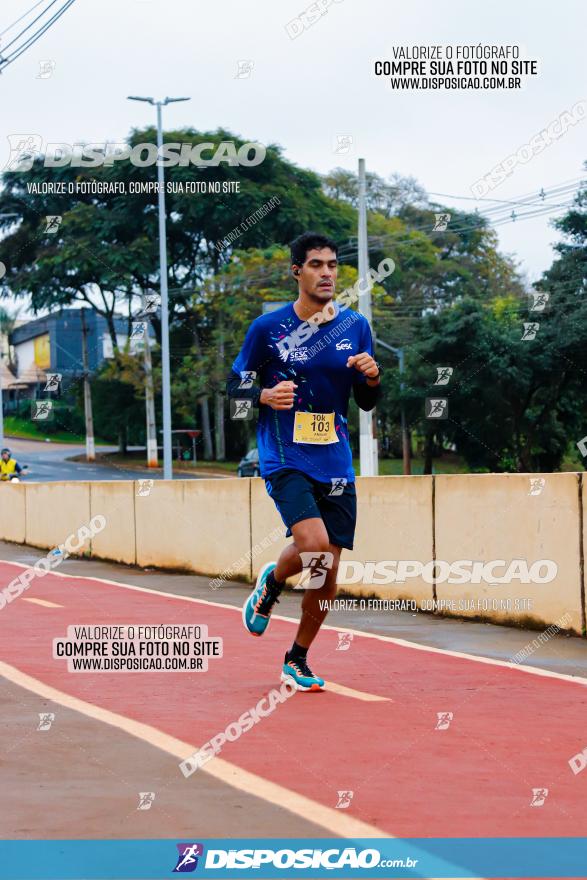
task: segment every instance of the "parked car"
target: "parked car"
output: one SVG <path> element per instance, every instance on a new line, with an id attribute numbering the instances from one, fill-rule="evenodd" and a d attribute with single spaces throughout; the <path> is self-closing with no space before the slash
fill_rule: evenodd
<path id="1" fill-rule="evenodd" d="M 260 476 L 259 456 L 257 448 L 253 448 L 242 458 L 238 466 L 237 472 L 239 477 L 253 477 Z"/>

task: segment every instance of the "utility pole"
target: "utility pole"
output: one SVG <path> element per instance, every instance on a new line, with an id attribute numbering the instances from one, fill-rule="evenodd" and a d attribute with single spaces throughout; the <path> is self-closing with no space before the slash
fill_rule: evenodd
<path id="1" fill-rule="evenodd" d="M 215 423 L 216 421 L 216 460 L 220 461 L 224 461 L 226 456 L 224 422 L 224 408 L 225 406 L 224 397 L 220 392 L 216 392 Z M 224 369 L 225 346 L 224 335 L 224 329 L 222 316 L 220 316 L 219 323 L 219 340 L 217 358 L 220 372 Z"/>
<path id="2" fill-rule="evenodd" d="M 156 424 L 154 396 L 154 391 L 149 333 L 151 327 L 149 317 L 146 313 L 147 300 L 144 292 L 141 293 L 142 303 L 142 310 L 146 320 L 146 329 L 143 354 L 144 355 L 145 385 L 146 425 L 147 459 L 147 467 L 152 468 L 158 467 L 158 458 Z"/>
<path id="3" fill-rule="evenodd" d="M 166 216 L 164 186 L 164 171 L 162 151 L 163 141 L 161 107 L 171 103 L 190 100 L 189 98 L 171 98 L 167 97 L 160 102 L 151 97 L 129 96 L 129 100 L 146 102 L 157 107 L 157 135 L 158 157 L 157 162 L 159 247 L 160 269 L 161 314 L 162 405 L 163 425 L 163 478 L 169 480 L 173 479 L 172 461 L 170 363 L 169 340 L 169 319 L 166 232 Z"/>
<path id="4" fill-rule="evenodd" d="M 372 324 L 371 292 L 372 282 L 368 275 L 369 264 L 368 253 L 365 166 L 365 159 L 359 159 L 358 229 L 358 268 L 360 285 L 358 307 L 360 313 Z M 360 476 L 375 476 L 378 472 L 377 449 L 377 442 L 373 435 L 374 425 L 373 412 L 360 409 Z"/>
<path id="5" fill-rule="evenodd" d="M 82 354 L 84 386 L 84 403 L 86 434 L 86 461 L 95 461 L 95 450 L 93 420 L 91 392 L 89 377 L 88 355 L 87 338 L 88 330 L 85 317 L 85 308 L 81 308 L 80 313 L 82 328 Z"/>
<path id="6" fill-rule="evenodd" d="M 411 475 L 411 459 L 410 438 L 407 426 L 404 402 L 402 397 L 400 408 L 402 439 L 403 471 L 404 475 Z M 400 392 L 403 395 L 405 384 L 403 380 L 403 375 L 405 367 L 404 356 L 404 349 L 400 348 L 398 351 L 400 377 L 402 377 L 400 383 Z"/>

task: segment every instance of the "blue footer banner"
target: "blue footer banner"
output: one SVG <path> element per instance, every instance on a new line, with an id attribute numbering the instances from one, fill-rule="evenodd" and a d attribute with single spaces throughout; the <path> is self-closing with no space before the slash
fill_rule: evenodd
<path id="1" fill-rule="evenodd" d="M 492 878 L 584 878 L 587 874 L 587 838 L 509 838 L 401 839 L 379 838 L 351 839 L 266 839 L 152 840 L 0 840 L 0 880 L 155 880 L 186 874 L 203 877 L 232 878 L 251 876 L 258 878 L 347 878 Z"/>

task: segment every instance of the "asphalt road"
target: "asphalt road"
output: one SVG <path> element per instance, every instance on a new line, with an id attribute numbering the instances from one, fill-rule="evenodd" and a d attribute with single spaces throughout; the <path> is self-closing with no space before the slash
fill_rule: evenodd
<path id="1" fill-rule="evenodd" d="M 27 478 L 32 482 L 71 481 L 115 480 L 134 480 L 145 477 L 162 480 L 162 471 L 154 472 L 148 469 L 132 469 L 119 466 L 88 463 L 66 460 L 73 456 L 85 453 L 85 446 L 53 442 L 49 443 L 40 441 L 19 439 L 8 437 L 4 440 L 14 456 L 21 465 L 29 465 Z M 115 452 L 118 447 L 112 446 L 97 446 L 96 452 Z M 182 472 L 181 479 L 201 479 L 201 475 L 193 475 Z"/>

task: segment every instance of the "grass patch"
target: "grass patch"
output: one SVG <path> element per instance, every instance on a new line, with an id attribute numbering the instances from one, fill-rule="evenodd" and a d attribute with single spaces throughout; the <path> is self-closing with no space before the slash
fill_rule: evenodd
<path id="1" fill-rule="evenodd" d="M 173 457 L 173 469 L 180 468 L 185 471 L 192 470 L 198 473 L 215 472 L 219 472 L 236 473 L 238 465 L 236 461 L 223 462 L 209 461 L 199 461 L 195 464 L 190 461 L 179 461 Z M 118 452 L 104 453 L 97 453 L 96 459 L 103 463 L 113 463 L 121 465 L 146 467 L 146 450 L 141 451 L 132 451 L 122 455 Z M 160 452 L 159 459 L 159 469 L 163 468 L 163 457 Z M 74 456 L 72 460 L 85 460 L 85 455 Z"/>
<path id="2" fill-rule="evenodd" d="M 198 460 L 195 465 L 190 461 L 179 462 L 174 458 L 173 467 L 180 467 L 184 470 L 193 470 L 199 473 L 222 471 L 228 473 L 236 473 L 240 461 L 208 461 Z M 458 456 L 448 455 L 434 462 L 434 473 L 469 473 L 466 465 Z M 103 460 L 116 462 L 118 464 L 131 464 L 144 465 L 146 461 L 146 452 L 141 451 L 127 453 L 123 457 L 118 453 L 110 453 L 100 456 Z M 401 459 L 379 459 L 379 475 L 403 475 L 403 463 Z M 413 458 L 412 463 L 412 475 L 423 475 L 424 459 Z M 357 474 L 360 470 L 360 460 L 356 457 L 353 461 L 353 465 Z M 158 461 L 162 467 L 162 455 Z"/>
<path id="3" fill-rule="evenodd" d="M 433 463 L 433 474 L 439 474 L 468 473 L 470 472 L 466 464 L 460 457 L 453 455 L 447 455 L 439 459 L 435 459 Z M 402 459 L 379 459 L 379 475 L 403 475 L 403 463 Z M 415 457 L 411 461 L 411 469 L 412 475 L 422 475 L 424 470 L 424 459 Z M 354 458 L 352 463 L 358 476 L 360 470 L 360 458 Z"/>
<path id="4" fill-rule="evenodd" d="M 74 445 L 85 444 L 85 435 L 76 435 L 69 431 L 58 431 L 54 433 L 48 433 L 44 428 L 43 423 L 37 423 L 30 420 L 16 416 L 4 416 L 4 430 L 6 435 L 15 439 L 27 439 L 41 441 L 48 439 L 53 442 L 66 443 Z M 107 442 L 95 437 L 95 444 L 103 444 Z"/>

